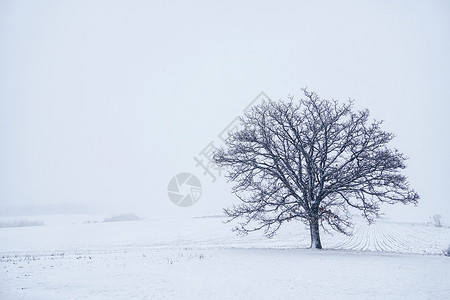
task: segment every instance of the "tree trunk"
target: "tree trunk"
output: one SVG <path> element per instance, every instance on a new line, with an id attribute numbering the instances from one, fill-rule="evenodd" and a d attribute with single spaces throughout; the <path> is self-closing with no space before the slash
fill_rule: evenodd
<path id="1" fill-rule="evenodd" d="M 322 249 L 322 244 L 321 246 L 319 227 L 319 222 L 317 217 L 314 217 L 314 218 L 310 220 L 310 226 L 311 242 L 311 246 L 310 248 Z"/>

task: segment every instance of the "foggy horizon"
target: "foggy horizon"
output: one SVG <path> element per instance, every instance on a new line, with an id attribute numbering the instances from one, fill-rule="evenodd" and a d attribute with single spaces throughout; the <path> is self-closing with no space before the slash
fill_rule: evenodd
<path id="1" fill-rule="evenodd" d="M 382 128 L 396 135 L 390 146 L 409 156 L 404 173 L 421 198 L 417 207 L 399 205 L 382 207 L 388 217 L 424 221 L 435 214 L 442 214 L 444 222 L 450 222 L 450 204 L 446 187 L 450 174 L 450 121 L 447 115 L 450 111 L 450 18 L 450 5 L 443 1 L 422 2 L 418 1 L 382 2 L 310 3 L 286 1 L 286 5 L 255 1 L 244 4 L 237 1 L 218 4 L 199 0 L 189 4 L 179 1 L 134 1 L 127 3 L 103 1 L 86 2 L 70 1 L 17 2 L 3 1 L 0 7 L 0 209 L 66 205 L 86 207 L 87 211 L 115 213 L 128 212 L 152 216 L 197 216 L 222 214 L 222 209 L 237 201 L 231 193 L 231 186 L 222 175 L 213 183 L 193 159 L 230 124 L 262 91 L 273 100 L 285 99 L 290 95 L 301 97 L 300 89 L 306 87 L 323 98 L 344 101 L 355 99 L 355 109 L 370 109 L 372 119 L 384 120 Z M 192 173 L 201 181 L 202 193 L 199 201 L 190 207 L 178 207 L 169 200 L 167 190 L 170 179 L 182 172 Z"/>

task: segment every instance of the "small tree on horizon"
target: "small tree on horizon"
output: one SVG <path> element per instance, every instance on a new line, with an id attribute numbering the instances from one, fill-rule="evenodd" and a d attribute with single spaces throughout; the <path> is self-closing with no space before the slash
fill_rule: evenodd
<path id="1" fill-rule="evenodd" d="M 239 233 L 244 234 L 262 229 L 268 237 L 272 237 L 285 221 L 300 220 L 310 227 L 311 247 L 321 249 L 320 226 L 327 224 L 337 231 L 348 235 L 352 226 L 350 208 L 358 209 L 370 224 L 379 215 L 380 203 L 393 203 L 417 204 L 420 196 L 409 187 L 406 177 L 399 172 L 405 168 L 406 157 L 395 149 L 387 148 L 394 135 L 380 129 L 381 121 L 369 122 L 369 110 L 353 111 L 353 101 L 342 104 L 334 101 L 319 98 L 316 93 L 302 89 L 305 97 L 299 100 L 289 97 L 287 101 L 268 101 L 253 107 L 240 119 L 244 128 L 230 134 L 224 146 L 216 151 L 214 159 L 218 165 L 228 170 L 227 179 L 235 184 L 231 191 L 240 199 L 240 204 L 224 209 L 229 222 L 238 219 L 243 219 L 234 229 Z"/>
<path id="2" fill-rule="evenodd" d="M 442 221 L 441 223 L 442 216 L 439 214 L 435 214 L 432 218 L 434 226 L 437 227 L 442 227 Z"/>

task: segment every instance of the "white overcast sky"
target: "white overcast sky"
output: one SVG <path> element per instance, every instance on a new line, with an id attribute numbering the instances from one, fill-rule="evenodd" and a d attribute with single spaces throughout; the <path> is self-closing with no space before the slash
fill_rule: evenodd
<path id="1" fill-rule="evenodd" d="M 298 96 L 300 88 L 306 86 L 323 97 L 345 100 L 354 98 L 358 108 L 369 108 L 373 118 L 385 120 L 384 128 L 396 134 L 393 145 L 410 158 L 405 173 L 422 199 L 418 208 L 393 207 L 385 209 L 396 216 L 416 216 L 423 219 L 440 212 L 450 223 L 450 103 L 450 1 L 122 1 L 4 1 L 0 3 L 0 207 L 66 203 L 81 203 L 114 211 L 132 211 L 138 214 L 215 214 L 233 201 L 229 185 L 222 177 L 214 184 L 196 167 L 193 158 L 229 124 L 261 90 L 274 100 L 293 94 Z M 179 172 L 195 173 L 203 184 L 203 194 L 199 202 L 191 208 L 177 208 L 167 198 L 167 183 Z"/>

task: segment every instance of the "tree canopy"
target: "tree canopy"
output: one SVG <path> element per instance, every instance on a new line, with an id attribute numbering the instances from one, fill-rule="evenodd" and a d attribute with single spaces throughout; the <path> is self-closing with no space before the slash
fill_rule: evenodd
<path id="1" fill-rule="evenodd" d="M 320 237 L 320 226 L 328 225 L 335 230 L 348 235 L 352 226 L 350 208 L 358 209 L 369 223 L 379 216 L 381 203 L 417 203 L 419 196 L 409 185 L 407 179 L 400 171 L 405 168 L 406 157 L 395 149 L 389 148 L 389 142 L 393 139 L 394 135 L 381 129 L 381 121 L 369 120 L 369 110 L 354 111 L 353 100 L 343 103 L 333 100 L 321 99 L 316 93 L 303 89 L 303 97 L 297 101 L 293 96 L 284 101 L 267 101 L 253 107 L 241 118 L 242 129 L 230 134 L 224 146 L 216 151 L 214 158 L 215 162 L 228 171 L 227 178 L 234 183 L 232 191 L 240 200 L 239 204 L 224 210 L 230 220 L 241 219 L 240 224 L 234 229 L 243 234 L 261 229 L 269 236 L 273 236 L 284 222 L 294 220 L 302 221 L 309 226 L 311 234 L 311 247 L 322 248 Z"/>

